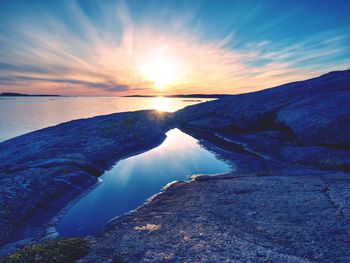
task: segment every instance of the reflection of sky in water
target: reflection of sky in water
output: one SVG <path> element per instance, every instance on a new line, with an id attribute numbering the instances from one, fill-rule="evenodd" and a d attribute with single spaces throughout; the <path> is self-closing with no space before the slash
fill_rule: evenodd
<path id="1" fill-rule="evenodd" d="M 119 162 L 109 171 L 102 176 L 103 181 L 89 193 L 80 200 L 70 209 L 57 226 L 57 230 L 62 236 L 91 234 L 112 218 L 135 208 L 143 203 L 147 198 L 160 191 L 163 186 L 172 181 L 177 180 L 188 180 L 187 175 L 202 173 L 206 174 L 217 173 L 223 173 L 230 170 L 229 165 L 217 159 L 214 154 L 200 147 L 198 141 L 177 129 L 173 129 L 167 133 L 167 138 L 160 146 L 149 151 L 123 160 Z"/>
<path id="2" fill-rule="evenodd" d="M 0 100 L 0 142 L 32 131 L 76 119 L 85 118 L 94 116 L 119 112 L 131 111 L 149 109 L 155 109 L 172 112 L 189 105 L 198 103 L 200 102 L 190 101 L 179 98 L 148 98 L 104 97 L 26 97 L 2 97 Z M 201 99 L 201 101 L 207 101 L 211 99 Z"/>

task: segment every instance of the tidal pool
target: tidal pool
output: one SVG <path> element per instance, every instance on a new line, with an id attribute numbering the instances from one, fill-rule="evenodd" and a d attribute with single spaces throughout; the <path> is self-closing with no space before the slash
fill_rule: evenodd
<path id="1" fill-rule="evenodd" d="M 102 175 L 100 181 L 95 188 L 74 204 L 60 220 L 56 227 L 57 231 L 60 237 L 75 236 L 85 236 L 93 233 L 114 217 L 119 216 L 137 207 L 150 197 L 160 191 L 163 186 L 173 181 L 181 181 L 188 180 L 188 175 L 197 174 L 205 174 L 222 173 L 230 171 L 233 168 L 228 164 L 216 158 L 214 154 L 200 146 L 197 140 L 177 129 L 173 129 L 167 132 L 167 137 L 161 145 L 149 151 L 119 161 L 113 168 Z"/>

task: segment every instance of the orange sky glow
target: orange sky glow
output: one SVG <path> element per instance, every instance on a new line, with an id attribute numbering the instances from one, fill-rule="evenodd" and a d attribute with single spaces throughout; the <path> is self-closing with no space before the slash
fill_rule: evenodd
<path id="1" fill-rule="evenodd" d="M 119 2 L 111 7 L 102 6 L 106 28 L 103 32 L 75 2 L 66 2 L 65 7 L 74 21 L 75 30 L 66 25 L 60 18 L 50 14 L 43 14 L 40 20 L 28 9 L 23 19 L 5 17 L 16 33 L 17 42 L 10 36 L 0 33 L 0 43 L 4 48 L 0 49 L 3 67 L 0 73 L 0 92 L 39 93 L 43 94 L 117 96 L 135 94 L 150 94 L 161 95 L 201 93 L 205 94 L 218 93 L 234 94 L 253 91 L 315 76 L 332 70 L 347 68 L 347 61 L 329 62 L 327 68 L 319 66 L 323 59 L 329 59 L 345 50 L 344 42 L 348 39 L 343 35 L 316 34 L 305 40 L 286 45 L 268 40 L 255 40 L 241 48 L 236 47 L 243 39 L 233 31 L 218 37 L 205 37 L 203 25 L 194 24 L 190 27 L 194 14 L 190 12 L 169 20 L 166 25 L 166 30 L 157 26 L 156 22 L 148 22 L 136 23 L 124 2 Z M 316 61 L 310 67 L 307 61 Z"/>

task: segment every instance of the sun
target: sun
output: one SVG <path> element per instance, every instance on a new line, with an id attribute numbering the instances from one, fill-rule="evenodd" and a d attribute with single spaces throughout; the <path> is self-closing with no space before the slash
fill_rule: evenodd
<path id="1" fill-rule="evenodd" d="M 177 63 L 174 59 L 167 55 L 167 53 L 163 51 L 157 51 L 159 52 L 154 52 L 144 60 L 141 64 L 139 68 L 140 73 L 143 77 L 149 81 L 153 82 L 155 88 L 159 90 L 163 90 L 168 86 L 174 84 L 177 78 Z"/>

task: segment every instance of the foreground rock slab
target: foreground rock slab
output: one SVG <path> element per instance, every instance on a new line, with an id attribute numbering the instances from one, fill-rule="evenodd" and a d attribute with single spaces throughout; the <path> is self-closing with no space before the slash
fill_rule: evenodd
<path id="1" fill-rule="evenodd" d="M 259 176 L 252 174 L 228 175 L 197 179 L 189 183 L 179 182 L 170 186 L 138 210 L 113 221 L 91 239 L 94 244 L 89 255 L 78 262 L 141 262 L 311 262 L 338 262 L 350 257 L 350 221 L 346 212 L 349 208 L 349 203 L 344 203 L 346 196 L 350 196 L 350 178 L 344 174 L 313 173 L 296 176 L 290 176 L 282 174 Z"/>

